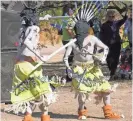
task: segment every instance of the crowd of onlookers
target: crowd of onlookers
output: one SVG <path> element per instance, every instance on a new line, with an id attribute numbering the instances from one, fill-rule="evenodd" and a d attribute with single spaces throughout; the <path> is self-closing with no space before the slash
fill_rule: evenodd
<path id="1" fill-rule="evenodd" d="M 128 11 L 128 14 L 127 11 L 123 17 L 122 15 L 122 19 L 118 20 L 116 20 L 116 11 L 114 10 L 108 10 L 106 16 L 106 21 L 103 23 L 101 22 L 99 18 L 95 17 L 90 21 L 89 22 L 90 27 L 88 31 L 89 34 L 92 34 L 99 38 L 103 43 L 109 47 L 109 52 L 107 58 L 107 63 L 110 73 L 110 80 L 114 80 L 116 76 L 116 71 L 118 67 L 118 64 L 120 64 L 119 69 L 120 70 L 119 73 L 121 73 L 123 79 L 126 74 L 125 72 L 131 72 L 132 62 L 132 56 L 131 52 L 132 44 L 132 10 Z M 63 26 L 62 30 L 63 40 L 63 44 L 64 44 L 68 43 L 70 39 L 74 37 L 72 30 L 67 29 L 67 20 L 63 20 Z M 63 16 L 71 16 L 73 13 L 73 11 L 71 7 L 65 6 L 63 10 Z M 69 59 L 70 64 L 72 60 L 72 52 L 71 55 Z M 119 63 L 121 60 L 121 64 Z"/>

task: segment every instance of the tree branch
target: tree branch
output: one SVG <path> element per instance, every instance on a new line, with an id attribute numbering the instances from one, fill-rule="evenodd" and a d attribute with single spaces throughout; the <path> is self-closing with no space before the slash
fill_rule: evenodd
<path id="1" fill-rule="evenodd" d="M 122 9 L 119 8 L 118 5 L 117 6 L 115 2 L 112 2 L 116 10 L 121 14 L 123 13 Z"/>

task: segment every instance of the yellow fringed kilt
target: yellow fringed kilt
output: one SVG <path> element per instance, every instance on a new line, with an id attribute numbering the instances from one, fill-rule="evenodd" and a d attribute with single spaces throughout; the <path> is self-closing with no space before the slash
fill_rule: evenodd
<path id="1" fill-rule="evenodd" d="M 94 63 L 89 64 L 91 63 L 81 63 L 73 67 L 73 72 L 79 75 L 81 75 L 81 78 L 73 78 L 72 83 L 72 87 L 77 91 L 85 93 L 100 92 L 110 92 L 111 88 L 111 86 L 108 81 L 105 80 L 103 74 L 101 70 L 98 66 L 93 64 Z M 86 71 L 83 78 L 83 80 L 81 83 L 82 73 L 83 73 L 85 68 L 86 68 Z"/>
<path id="2" fill-rule="evenodd" d="M 34 73 L 30 75 L 30 78 L 33 78 L 33 80 L 28 82 L 27 80 L 26 83 L 23 84 L 11 93 L 11 99 L 12 103 L 17 103 L 26 102 L 37 99 L 38 98 L 42 95 L 50 92 L 51 90 L 49 84 L 49 83 L 44 81 L 43 83 L 41 80 L 41 78 L 43 78 L 42 72 L 42 68 L 40 66 Z M 20 62 L 16 64 L 15 63 L 14 69 L 14 73 L 13 80 L 12 89 L 16 86 L 20 84 L 22 82 L 26 80 L 29 75 L 34 69 L 34 67 L 35 67 L 37 63 L 30 63 L 26 61 L 22 61 L 24 62 Z"/>

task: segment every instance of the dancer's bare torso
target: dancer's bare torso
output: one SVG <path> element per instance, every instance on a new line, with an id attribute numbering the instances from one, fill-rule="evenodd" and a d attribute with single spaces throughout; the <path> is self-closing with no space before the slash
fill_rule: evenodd
<path id="1" fill-rule="evenodd" d="M 103 48 L 104 50 L 108 50 L 108 47 L 101 42 L 98 38 L 92 35 L 88 35 L 84 40 L 83 44 L 83 48 L 82 49 L 78 49 L 80 48 L 74 43 L 67 48 L 64 58 L 65 63 L 67 67 L 69 67 L 68 60 L 68 58 L 71 52 L 73 51 L 74 55 L 74 63 L 75 61 L 82 62 L 92 62 L 93 64 L 94 59 L 93 61 L 93 56 L 90 54 L 93 54 L 95 44 L 96 45 L 99 47 Z"/>
<path id="2" fill-rule="evenodd" d="M 36 27 L 32 26 L 27 28 L 27 33 L 28 31 L 30 35 L 31 34 L 29 37 L 24 40 L 24 43 L 27 43 L 29 47 L 36 53 L 39 55 L 40 55 L 40 52 L 37 48 L 37 47 L 39 40 L 39 34 L 38 33 L 36 34 L 30 31 L 35 31 L 33 29 Z M 29 49 L 29 48 L 27 48 L 26 44 L 22 44 L 24 45 L 18 47 L 17 59 L 18 61 L 22 61 L 26 59 L 33 59 L 35 61 L 36 60 L 37 62 L 38 59 L 34 53 L 30 50 Z"/>

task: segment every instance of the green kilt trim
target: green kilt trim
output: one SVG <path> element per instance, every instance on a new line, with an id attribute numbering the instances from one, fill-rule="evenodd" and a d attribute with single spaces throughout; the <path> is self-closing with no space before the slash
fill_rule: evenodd
<path id="1" fill-rule="evenodd" d="M 29 102 L 29 101 L 37 99 L 38 97 L 42 95 L 50 92 L 50 90 L 49 83 L 41 83 L 37 85 L 33 88 L 31 85 L 28 89 L 23 90 L 25 91 L 20 91 L 20 88 L 16 89 L 16 91 L 12 93 L 11 94 L 11 99 L 12 103 L 16 103 Z M 40 80 L 36 81 L 36 82 L 40 82 L 38 81 Z"/>

